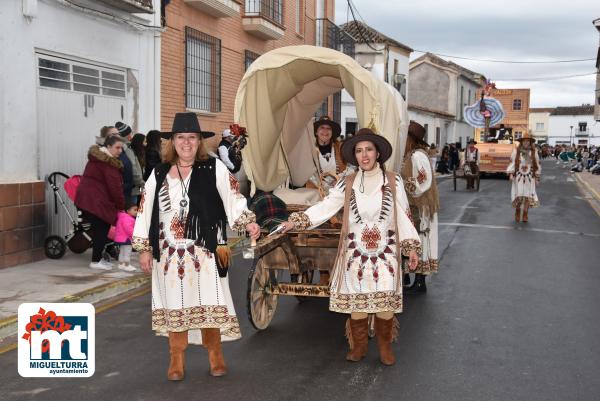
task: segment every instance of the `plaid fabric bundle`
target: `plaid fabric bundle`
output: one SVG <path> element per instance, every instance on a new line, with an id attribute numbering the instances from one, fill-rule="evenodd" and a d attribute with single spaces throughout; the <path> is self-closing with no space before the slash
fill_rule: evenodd
<path id="1" fill-rule="evenodd" d="M 288 220 L 288 214 L 285 202 L 270 192 L 266 192 L 258 190 L 251 199 L 250 210 L 254 212 L 256 216 L 256 221 L 261 227 L 271 231 L 280 224 Z"/>

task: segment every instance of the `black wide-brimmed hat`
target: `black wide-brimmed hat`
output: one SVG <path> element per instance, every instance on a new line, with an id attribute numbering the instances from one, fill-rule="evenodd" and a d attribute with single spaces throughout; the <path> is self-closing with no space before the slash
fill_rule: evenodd
<path id="1" fill-rule="evenodd" d="M 327 116 L 322 116 L 314 122 L 313 126 L 314 128 L 314 132 L 315 136 L 317 134 L 317 130 L 320 126 L 324 125 L 328 125 L 331 127 L 332 131 L 332 139 L 335 140 L 340 135 L 341 131 L 341 126 L 336 122 L 331 119 Z"/>
<path id="2" fill-rule="evenodd" d="M 374 131 L 368 128 L 361 128 L 355 135 L 343 142 L 341 149 L 342 156 L 346 162 L 358 166 L 358 163 L 355 156 L 354 150 L 357 143 L 363 141 L 369 141 L 374 143 L 380 155 L 378 160 L 383 163 L 389 159 L 392 153 L 392 146 L 388 140 L 381 135 L 376 134 Z"/>
<path id="3" fill-rule="evenodd" d="M 412 120 L 411 120 L 409 124 L 408 131 L 408 135 L 416 141 L 417 143 L 427 147 L 430 145 L 425 141 L 426 133 L 427 135 L 425 128 L 420 124 Z"/>
<path id="4" fill-rule="evenodd" d="M 468 144 L 472 144 L 476 145 L 477 143 L 478 142 L 473 139 L 471 139 L 466 143 Z"/>
<path id="5" fill-rule="evenodd" d="M 180 133 L 195 133 L 200 134 L 204 139 L 209 138 L 215 135 L 215 132 L 206 131 L 202 131 L 197 117 L 195 113 L 191 112 L 187 112 L 183 113 L 176 113 L 173 121 L 172 130 L 169 132 L 161 132 L 161 136 L 166 139 L 172 139 L 173 134 Z"/>

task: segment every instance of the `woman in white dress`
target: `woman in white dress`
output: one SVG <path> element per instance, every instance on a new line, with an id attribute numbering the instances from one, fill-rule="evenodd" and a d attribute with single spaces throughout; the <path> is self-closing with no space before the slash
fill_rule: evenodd
<path id="1" fill-rule="evenodd" d="M 235 313 L 228 282 L 226 252 L 218 245 L 225 242 L 226 222 L 232 223 L 231 228 L 238 231 L 247 230 L 253 238 L 258 238 L 261 230 L 256 223 L 254 214 L 247 209 L 246 200 L 239 192 L 239 184 L 221 161 L 207 156 L 199 124 L 195 113 L 178 113 L 175 118 L 172 132 L 165 135 L 171 140 L 167 147 L 166 162 L 156 166 L 145 185 L 133 235 L 133 246 L 140 254 L 140 264 L 145 273 L 152 273 L 152 327 L 158 335 L 169 336 L 170 363 L 167 375 L 169 380 L 175 381 L 184 379 L 184 351 L 189 343 L 203 345 L 208 349 L 211 376 L 221 376 L 227 373 L 220 342 L 241 338 L 238 320 Z"/>
<path id="2" fill-rule="evenodd" d="M 399 175 L 384 170 L 384 162 L 391 156 L 392 148 L 387 139 L 364 127 L 353 137 L 343 143 L 342 152 L 345 160 L 359 167 L 359 171 L 339 180 L 322 201 L 303 212 L 293 213 L 285 224 L 285 231 L 295 228 L 299 230 L 312 229 L 326 221 L 344 207 L 344 217 L 337 257 L 332 272 L 330 287 L 330 311 L 351 314 L 345 329 L 351 349 L 345 358 L 350 361 L 359 361 L 366 355 L 368 342 L 368 314 L 375 314 L 375 327 L 381 363 L 391 366 L 396 361 L 390 344 L 398 333 L 393 314 L 402 312 L 402 282 L 401 255 L 408 256 L 411 271 L 417 267 L 421 246 L 418 234 L 409 217 L 410 211 L 402 180 Z"/>
<path id="3" fill-rule="evenodd" d="M 519 140 L 519 144 L 513 151 L 511 157 L 511 162 L 507 169 L 511 182 L 512 180 L 511 195 L 512 206 L 515 208 L 515 218 L 516 222 L 521 221 L 521 209 L 523 210 L 522 215 L 522 222 L 528 222 L 528 210 L 539 206 L 539 202 L 535 187 L 540 183 L 541 168 L 535 142 L 530 133 L 526 132 Z"/>

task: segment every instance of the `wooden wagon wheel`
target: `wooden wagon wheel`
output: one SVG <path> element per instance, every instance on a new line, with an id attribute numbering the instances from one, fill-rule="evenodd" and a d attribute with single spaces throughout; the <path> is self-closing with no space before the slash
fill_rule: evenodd
<path id="1" fill-rule="evenodd" d="M 247 311 L 249 319 L 253 327 L 258 330 L 263 330 L 267 328 L 273 318 L 277 305 L 278 296 L 271 293 L 272 287 L 276 285 L 281 274 L 280 270 L 266 268 L 261 258 L 255 262 L 249 273 L 247 291 Z"/>

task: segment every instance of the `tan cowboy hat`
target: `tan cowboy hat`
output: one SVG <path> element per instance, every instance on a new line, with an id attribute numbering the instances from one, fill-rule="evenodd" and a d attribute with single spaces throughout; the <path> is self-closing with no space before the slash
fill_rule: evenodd
<path id="1" fill-rule="evenodd" d="M 536 139 L 532 137 L 531 133 L 527 132 L 525 132 L 520 138 L 516 139 L 516 140 L 520 142 L 524 140 L 528 140 L 532 142 L 530 143 L 535 143 L 536 141 Z"/>
<path id="2" fill-rule="evenodd" d="M 354 149 L 357 143 L 363 141 L 369 141 L 374 143 L 380 155 L 378 160 L 381 164 L 388 160 L 392 153 L 392 146 L 388 140 L 384 137 L 375 133 L 375 132 L 368 128 L 361 128 L 355 135 L 343 142 L 341 149 L 342 156 L 346 162 L 357 166 L 358 164 L 354 153 Z"/>

